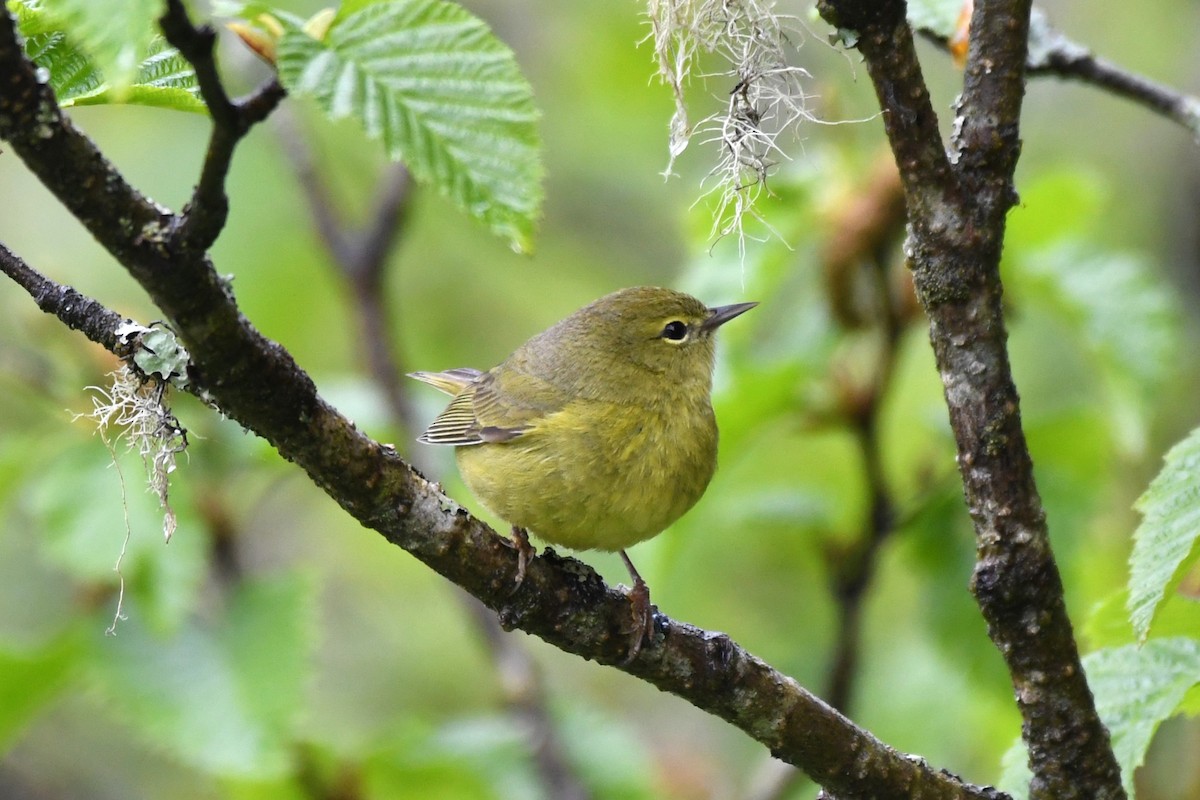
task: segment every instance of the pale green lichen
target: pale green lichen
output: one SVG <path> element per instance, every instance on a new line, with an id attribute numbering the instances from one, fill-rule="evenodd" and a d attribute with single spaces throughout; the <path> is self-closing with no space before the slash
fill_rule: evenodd
<path id="1" fill-rule="evenodd" d="M 803 37 L 797 19 L 776 15 L 771 0 L 650 0 L 648 10 L 659 76 L 673 91 L 675 110 L 670 123 L 669 161 L 665 174 L 670 176 L 676 158 L 685 150 L 694 135 L 719 144 L 719 156 L 706 181 L 711 185 L 707 193 L 715 197 L 712 235 L 715 240 L 735 233 L 744 252 L 744 224 L 746 214 L 757 217 L 753 207 L 774 168 L 789 156 L 776 144 L 780 134 L 794 130 L 797 122 L 813 119 L 802 82 L 809 74 L 788 62 Z M 728 79 L 726 108 L 692 125 L 689 120 L 684 87 L 692 77 Z M 717 74 L 698 74 L 696 63 L 702 54 L 714 54 L 728 66 Z"/>

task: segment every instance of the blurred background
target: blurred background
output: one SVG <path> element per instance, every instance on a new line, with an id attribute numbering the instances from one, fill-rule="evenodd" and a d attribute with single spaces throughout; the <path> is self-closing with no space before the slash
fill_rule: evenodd
<path id="1" fill-rule="evenodd" d="M 1007 675 L 967 589 L 974 554 L 938 377 L 899 254 L 903 228 L 870 83 L 857 56 L 826 45 L 827 27 L 802 3 L 780 3 L 810 29 L 798 51 L 815 115 L 831 124 L 803 124 L 762 201 L 766 226 L 751 227 L 744 260 L 734 239 L 711 240 L 711 201 L 702 198 L 716 149 L 695 140 L 664 181 L 671 93 L 656 80 L 643 5 L 465 0 L 514 50 L 542 112 L 547 198 L 536 254 L 521 257 L 434 193 L 415 189 L 386 276 L 390 336 L 402 370 L 494 365 L 526 338 L 598 296 L 622 286 L 660 283 L 693 292 L 712 305 L 758 299 L 763 305 L 723 331 L 715 400 L 722 433 L 720 469 L 701 504 L 666 533 L 630 553 L 665 614 L 732 637 L 819 694 L 835 693 L 851 717 L 891 744 L 978 783 L 993 783 L 1020 728 Z M 547 798 L 546 736 L 566 784 L 597 798 L 811 798 L 817 789 L 773 767 L 762 747 L 726 724 L 621 673 L 567 656 L 519 632 L 495 642 L 456 588 L 349 518 L 264 443 L 187 396 L 173 405 L 192 442 L 170 484 L 179 527 L 168 546 L 138 458 L 122 452 L 118 470 L 84 413 L 115 359 L 41 313 L 17 287 L 0 283 L 0 798 Z M 1091 87 L 1044 78 L 1030 82 L 1005 266 L 1012 360 L 1052 536 L 1083 651 L 1133 640 L 1119 620 L 1136 499 L 1160 466 L 1162 453 L 1200 420 L 1197 301 L 1200 285 L 1200 149 L 1182 128 Z M 323 395 L 374 437 L 410 455 L 471 510 L 483 513 L 456 477 L 450 452 L 423 450 L 397 420 L 370 371 L 360 308 L 317 236 L 284 139 L 305 141 L 335 210 L 350 227 L 367 221 L 386 167 L 378 145 L 292 101 L 288 126 L 273 120 L 248 137 L 233 163 L 230 223 L 212 252 L 247 316 L 311 372 Z M 9 153 L 0 153 L 0 239 L 35 268 L 146 324 L 158 317 L 146 297 Z M 1050 19 L 1071 37 L 1125 67 L 1186 91 L 1200 93 L 1200 5 L 1184 0 L 1127 3 L 1051 2 Z M 70 113 L 136 187 L 175 210 L 187 202 L 210 127 L 202 116 L 133 107 L 96 107 Z M 1200 797 L 1200 725 L 1175 719 L 1164 725 L 1139 776 L 1140 798 Z M 922 44 L 923 61 L 945 129 L 961 77 L 944 53 Z M 869 562 L 857 653 L 844 652 L 846 607 L 833 591 Z M 231 86 L 247 91 L 266 71 L 229 35 L 221 55 Z M 717 77 L 690 87 L 696 117 L 720 107 L 731 85 Z M 419 421 L 433 419 L 445 399 L 413 382 L 401 398 Z M 612 582 L 627 580 L 617 556 L 581 554 Z M 106 637 L 118 603 L 115 563 L 124 546 L 124 620 Z M 874 527 L 870 509 L 881 500 L 893 511 L 894 531 Z M 306 16 L 321 3 L 279 3 Z"/>

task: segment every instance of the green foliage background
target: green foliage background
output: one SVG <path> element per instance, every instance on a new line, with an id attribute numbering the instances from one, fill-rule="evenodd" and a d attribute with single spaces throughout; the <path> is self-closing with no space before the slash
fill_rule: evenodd
<path id="1" fill-rule="evenodd" d="M 528 742 L 503 707 L 503 685 L 453 586 L 355 524 L 265 445 L 186 397 L 175 408 L 194 438 L 171 486 L 180 529 L 165 547 L 154 499 L 142 492 L 136 458 L 121 457 L 121 474 L 80 413 L 114 362 L 7 287 L 0 299 L 0 795 L 61 798 L 291 798 L 329 796 L 345 785 L 370 798 L 537 798 Z M 836 211 L 881 155 L 879 121 L 805 127 L 764 211 L 784 240 L 751 241 L 743 264 L 732 241 L 709 242 L 705 203 L 693 204 L 713 153 L 695 142 L 664 182 L 669 91 L 655 83 L 639 4 L 464 2 L 512 48 L 537 100 L 547 177 L 536 255 L 521 257 L 433 190 L 419 190 L 388 280 L 406 369 L 492 365 L 533 333 L 608 290 L 641 283 L 673 284 L 716 304 L 758 298 L 764 305 L 724 331 L 716 400 L 722 431 L 721 468 L 702 504 L 671 530 L 632 553 L 664 613 L 729 635 L 811 687 L 824 687 L 835 619 L 824 553 L 854 539 L 867 511 L 862 461 L 852 434 L 833 412 L 839 392 L 872 362 L 877 344 L 869 332 L 847 332 L 834 321 L 818 261 Z M 1005 253 L 1013 362 L 1052 535 L 1084 652 L 1133 643 L 1123 604 L 1136 501 L 1160 467 L 1162 454 L 1198 423 L 1196 190 L 1200 180 L 1194 141 L 1173 125 L 1089 88 L 1039 79 L 1029 87 L 1016 208 Z M 850 715 L 891 744 L 978 782 L 995 782 L 1020 727 L 1007 677 L 966 588 L 974 553 L 936 373 L 920 320 L 905 330 L 879 430 L 888 481 L 904 514 L 868 598 L 863 665 Z M 230 223 L 213 252 L 249 318 L 311 370 L 323 394 L 374 436 L 412 454 L 414 432 L 396 429 L 367 378 L 352 307 L 321 249 L 271 123 L 247 139 L 233 166 Z M 629 678 L 523 638 L 546 673 L 550 702 L 573 764 L 598 798 L 744 797 L 765 763 L 762 748 L 720 722 Z M 156 314 L 142 293 L 8 154 L 0 154 L 0 239 L 36 267 L 144 323 Z M 1049 10 L 1058 25 L 1109 58 L 1170 84 L 1195 90 L 1197 7 L 1182 0 L 1060 4 Z M 133 106 L 100 106 L 70 112 L 134 184 L 173 209 L 188 199 L 210 127 L 204 116 Z M 328 124 L 308 101 L 292 101 L 348 221 L 364 219 L 386 159 L 349 121 Z M 859 120 L 875 112 L 858 62 L 824 46 L 820 24 L 801 51 L 823 120 Z M 1200 726 L 1180 718 L 1162 728 L 1139 779 L 1142 799 L 1200 795 Z M 1173 593 L 1151 636 L 1200 638 L 1195 604 Z M 266 73 L 230 36 L 221 58 L 230 83 L 246 91 Z M 959 76 L 932 48 L 924 59 L 945 122 Z M 124 563 L 126 620 L 105 637 L 117 603 L 114 564 L 124 539 L 123 474 L 132 533 Z M 477 511 L 445 452 L 424 452 L 456 498 Z M 583 554 L 614 582 L 625 578 L 616 557 Z M 699 108 L 729 88 L 715 79 L 692 89 Z M 443 399 L 413 384 L 413 397 L 430 419 Z M 320 4 L 281 4 L 305 18 Z M 1182 651 L 1160 642 L 1154 656 Z M 1181 698 L 1195 682 L 1176 678 Z"/>

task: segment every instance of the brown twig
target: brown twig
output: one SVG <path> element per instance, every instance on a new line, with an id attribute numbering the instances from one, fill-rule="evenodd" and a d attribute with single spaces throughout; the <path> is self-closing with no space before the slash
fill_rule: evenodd
<path id="1" fill-rule="evenodd" d="M 56 283 L 37 272 L 4 245 L 0 243 L 0 270 L 18 285 L 27 291 L 42 311 L 55 316 L 71 329 L 80 331 L 91 340 L 101 345 L 111 352 L 117 352 L 120 346 L 116 331 L 125 319 L 70 287 Z"/>
<path id="2" fill-rule="evenodd" d="M 1200 141 L 1200 98 L 1151 80 L 1096 55 L 1089 49 L 1071 39 L 1051 25 L 1045 13 L 1035 7 L 1031 11 L 1028 55 L 1026 63 L 1026 74 L 1030 77 L 1054 77 L 1077 80 L 1134 102 L 1183 126 Z M 921 30 L 922 35 L 943 48 L 947 47 L 947 38 L 929 30 Z"/>
<path id="3" fill-rule="evenodd" d="M 906 313 L 903 308 L 906 299 L 894 294 L 890 280 L 891 248 L 903 226 L 903 209 L 893 208 L 890 215 L 878 221 L 862 250 L 868 254 L 874 311 L 871 315 L 881 339 L 877 364 L 867 386 L 848 391 L 844 406 L 861 455 L 864 475 L 869 495 L 869 510 L 860 533 L 850 549 L 837 553 L 831 564 L 834 597 L 838 611 L 837 635 L 825 698 L 836 708 L 849 713 L 853 683 L 857 676 L 861 641 L 862 607 L 874 576 L 880 550 L 895 528 L 896 510 L 883 465 L 883 453 L 878 434 L 882 404 L 891 386 Z"/>
<path id="4" fill-rule="evenodd" d="M 1074 42 L 1050 25 L 1046 15 L 1038 9 L 1034 9 L 1031 18 L 1029 57 L 1027 63 L 1027 73 L 1032 76 L 1054 76 L 1079 80 L 1135 102 L 1184 126 L 1200 141 L 1200 98 L 1182 93 L 1174 89 L 1127 70 L 1094 54 L 1086 48 Z"/>
<path id="5" fill-rule="evenodd" d="M 158 20 L 166 38 L 193 65 L 200 91 L 214 122 L 207 152 L 199 181 L 190 202 L 178 219 L 175 237 L 178 245 L 198 252 L 207 251 L 224 227 L 229 208 L 225 185 L 234 152 L 238 143 L 254 125 L 266 118 L 284 97 L 285 92 L 277 80 L 273 78 L 247 98 L 235 101 L 229 98 L 217 71 L 214 55 L 216 35 L 210 26 L 194 27 L 181 0 L 167 0 L 167 12 Z"/>
<path id="6" fill-rule="evenodd" d="M 908 248 L 918 296 L 930 320 L 930 336 L 945 391 L 966 500 L 976 530 L 977 560 L 971 586 L 995 644 L 1006 661 L 1016 692 L 1033 774 L 1031 798 L 1124 798 L 1118 766 L 1088 688 L 1065 607 L 1061 580 L 1049 545 L 1046 522 L 1020 420 L 1019 402 L 1007 356 L 999 267 L 1006 213 L 1017 197 L 1011 182 L 1020 148 L 1019 127 L 1030 8 L 1028 0 L 976 2 L 952 163 L 945 155 L 901 1 L 823 0 L 818 8 L 836 27 L 854 30 L 883 112 L 884 127 L 902 175 L 910 228 Z"/>

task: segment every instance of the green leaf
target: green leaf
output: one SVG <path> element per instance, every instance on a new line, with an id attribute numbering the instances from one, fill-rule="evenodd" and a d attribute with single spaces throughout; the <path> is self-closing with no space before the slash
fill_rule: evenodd
<path id="1" fill-rule="evenodd" d="M 111 91 L 121 102 L 126 91 L 138 82 L 138 76 L 155 38 L 157 17 L 163 12 L 161 0 L 42 0 L 41 5 L 50 14 L 64 21 L 65 28 L 106 78 Z"/>
<path id="2" fill-rule="evenodd" d="M 199 88 L 193 68 L 183 57 L 162 38 L 156 38 L 150 43 L 145 59 L 139 66 L 132 83 L 119 93 L 103 82 L 92 91 L 68 98 L 62 105 L 93 105 L 119 103 L 142 105 L 196 113 L 208 114 L 208 110 L 199 93 Z"/>
<path id="3" fill-rule="evenodd" d="M 1179 335 L 1179 316 L 1176 302 L 1150 269 L 1138 259 L 1118 254 L 1094 254 L 1070 243 L 1011 260 L 1006 277 L 1017 298 L 1040 304 L 1075 331 L 1079 343 L 1098 370 L 1116 440 L 1127 454 L 1138 455 L 1145 450 L 1148 416 L 1161 388 L 1174 367 Z"/>
<path id="4" fill-rule="evenodd" d="M 1139 638 L 1145 640 L 1163 598 L 1173 593 L 1185 573 L 1200 557 L 1200 485 L 1200 427 L 1167 453 L 1164 467 L 1134 506 L 1144 517 L 1134 534 L 1134 546 L 1131 556 L 1128 606 L 1131 621 Z"/>
<path id="5" fill-rule="evenodd" d="M 381 740 L 374 741 L 359 766 L 363 797 L 397 800 L 489 800 L 493 798 L 526 798 L 538 796 L 537 782 L 529 765 L 525 739 L 513 726 L 510 717 L 485 717 L 457 721 L 444 728 L 431 725 L 416 714 L 400 715 Z M 317 774 L 336 773 L 345 756 L 312 748 Z"/>
<path id="6" fill-rule="evenodd" d="M 20 491 L 24 509 L 35 522 L 41 557 L 67 571 L 73 578 L 96 587 L 115 587 L 123 574 L 130 594 L 145 602 L 139 613 L 158 631 L 181 626 L 207 572 L 207 544 L 191 522 L 191 504 L 186 501 L 190 490 L 186 482 L 172 492 L 181 510 L 182 532 L 167 546 L 161 536 L 163 513 L 155 498 L 146 491 L 146 475 L 142 461 L 118 444 L 116 469 L 112 464 L 112 454 L 97 437 L 71 443 L 61 452 L 46 453 L 46 466 L 29 474 Z M 114 567 L 119 558 L 122 565 L 119 576 Z M 115 610 L 115 596 L 106 610 Z"/>
<path id="7" fill-rule="evenodd" d="M 16 2 L 9 5 L 16 11 L 27 54 L 46 72 L 61 107 L 120 103 L 144 105 L 207 114 L 207 109 L 200 97 L 194 72 L 190 64 L 160 37 L 153 35 L 139 51 L 142 55 L 131 76 L 121 85 L 114 84 L 100 66 L 76 43 L 74 27 L 34 2 Z"/>
<path id="8" fill-rule="evenodd" d="M 510 241 L 516 251 L 530 251 L 542 197 L 540 147 L 531 88 L 519 71 L 512 52 L 490 32 L 486 24 L 456 5 L 440 0 L 403 0 L 370 4 L 337 19 L 321 42 L 290 26 L 279 41 L 277 65 L 281 81 L 291 94 L 311 96 L 332 119 L 353 117 L 370 137 L 381 139 L 390 158 L 405 162 L 419 180 L 433 184 L 464 210 Z"/>
<path id="9" fill-rule="evenodd" d="M 215 626 L 194 622 L 171 637 L 156 637 L 140 624 L 134 610 L 115 636 L 103 638 L 94 645 L 95 677 L 104 694 L 153 742 L 189 764 L 214 774 L 242 778 L 272 779 L 290 771 L 295 728 L 302 709 L 313 639 L 312 612 L 314 588 L 303 576 L 291 575 L 243 583 L 229 598 L 226 612 Z"/>
<path id="10" fill-rule="evenodd" d="M 1141 647 L 1134 645 L 1097 651 L 1082 659 L 1099 714 L 1110 733 L 1114 752 L 1122 771 L 1123 784 L 1128 795 L 1133 798 L 1133 779 L 1135 771 L 1142 763 L 1154 733 L 1162 721 L 1176 714 L 1189 691 L 1200 682 L 1200 643 L 1190 638 L 1154 639 Z M 1004 775 L 999 784 L 1017 800 L 1026 799 L 1030 777 L 1023 741 L 1019 740 L 1004 758 Z"/>

